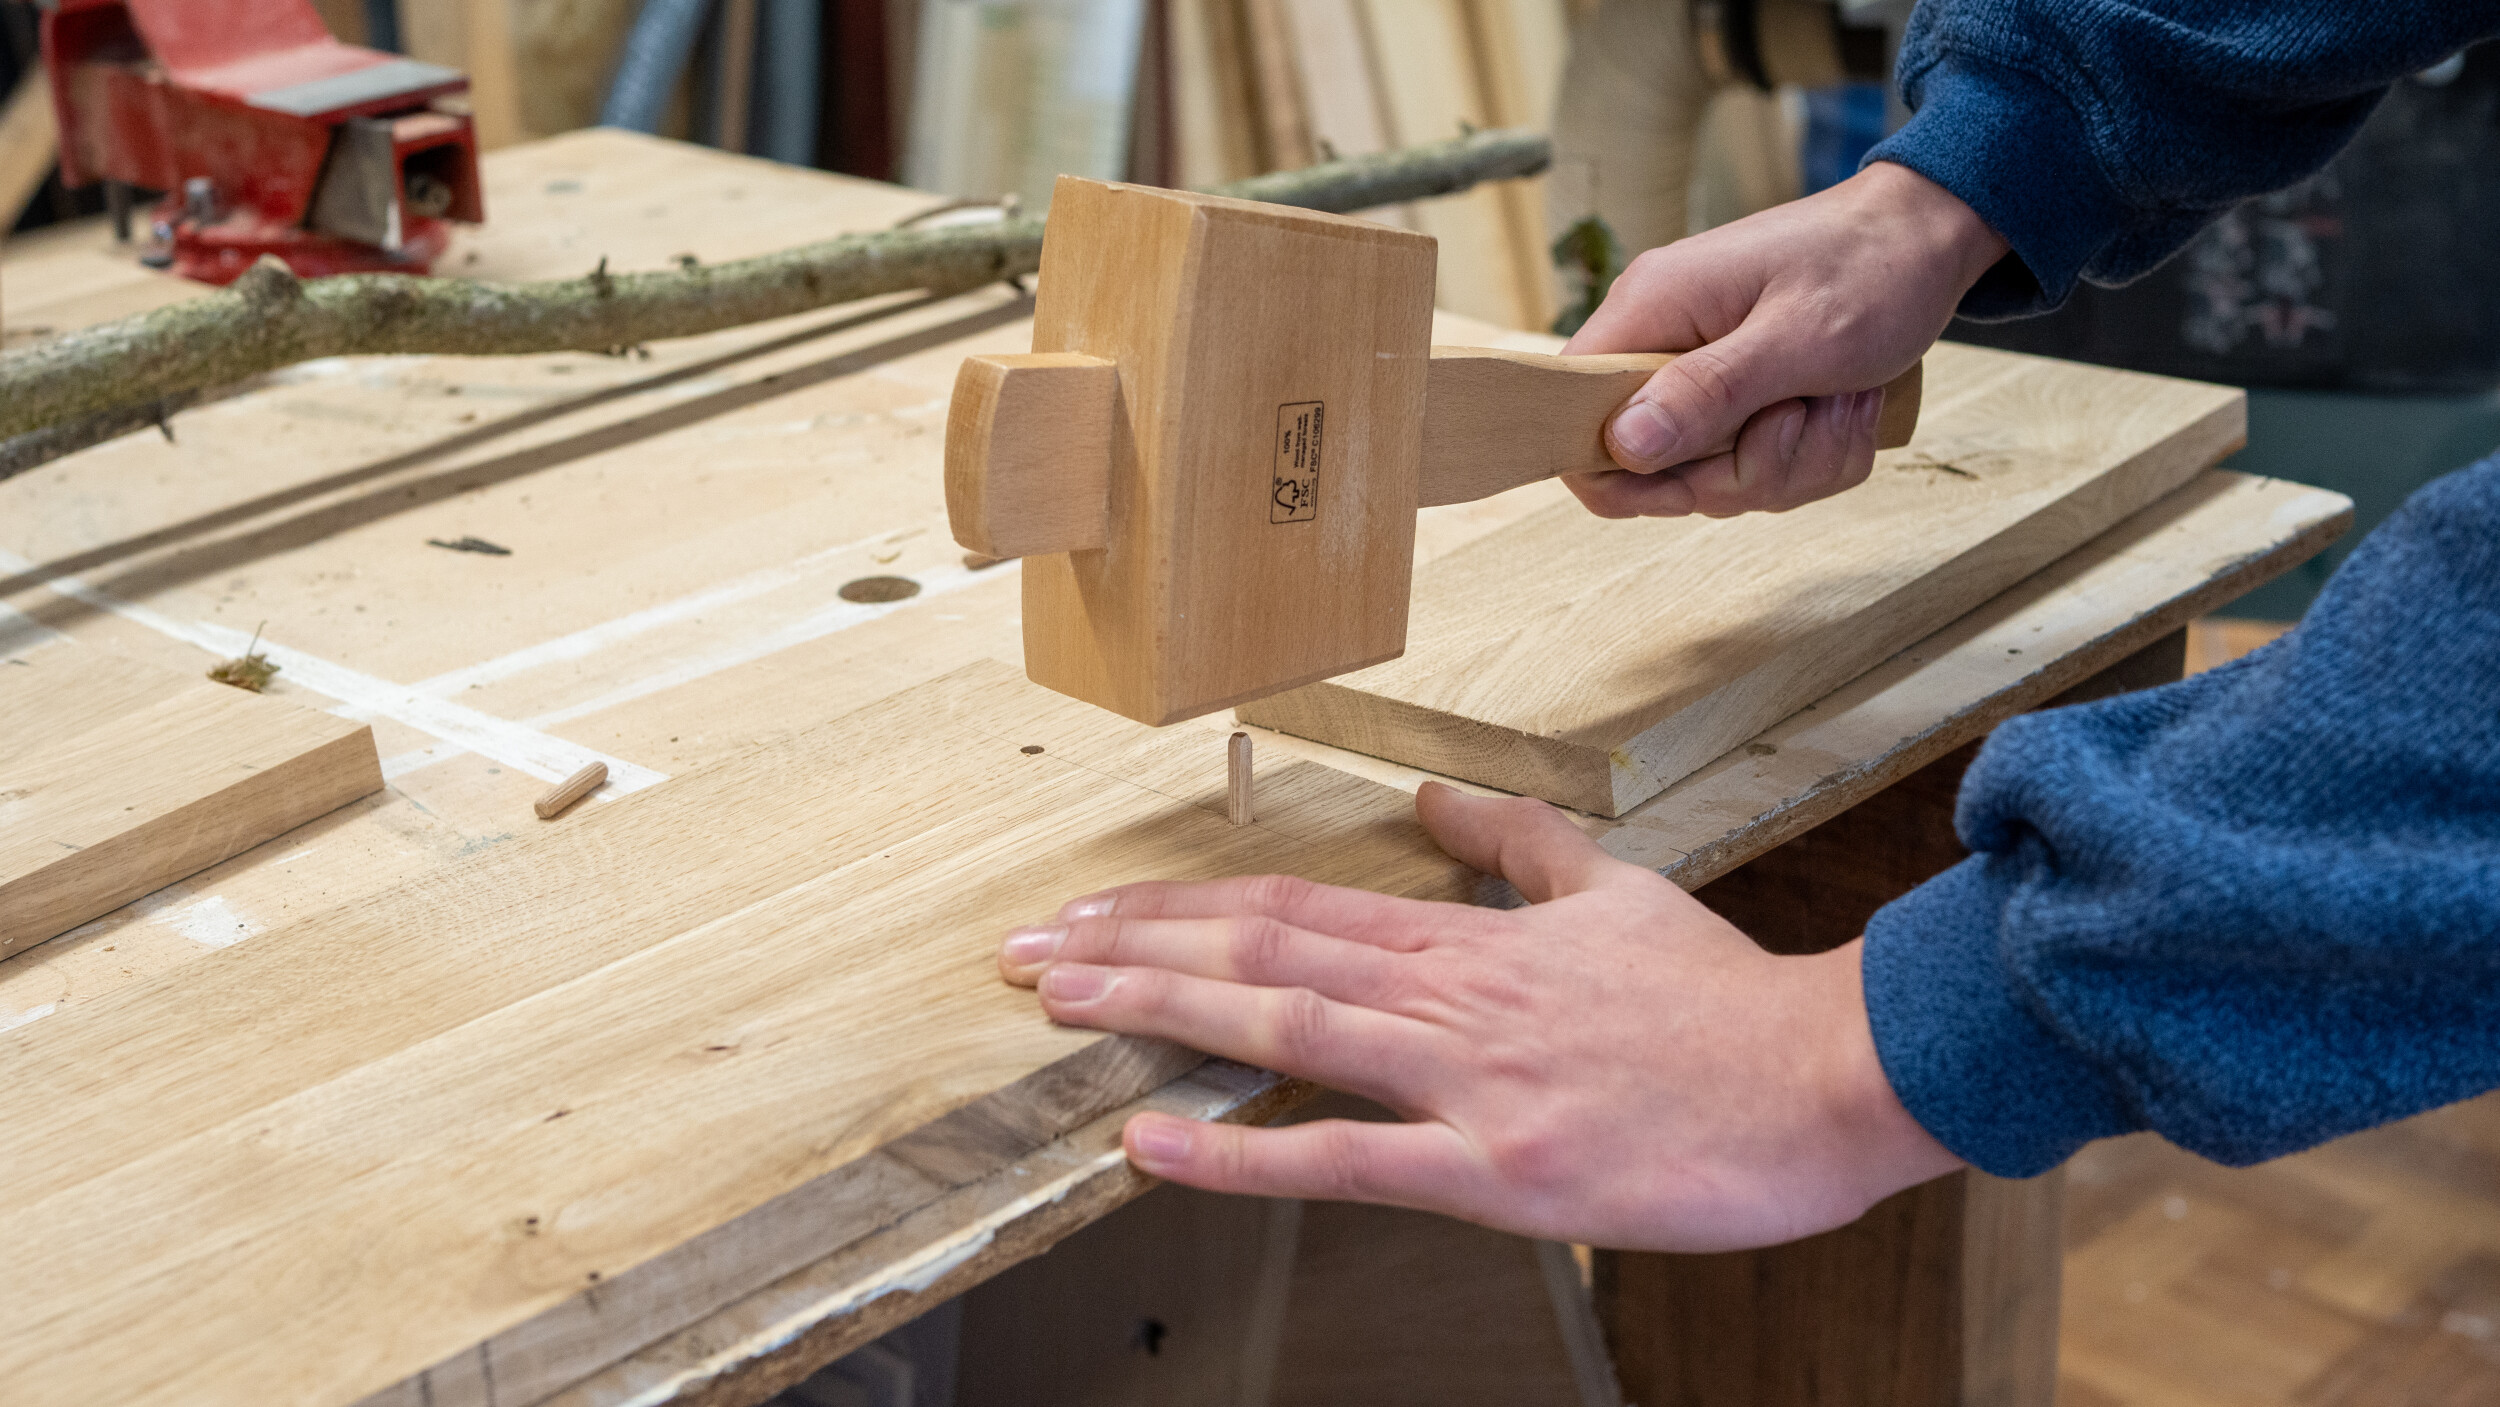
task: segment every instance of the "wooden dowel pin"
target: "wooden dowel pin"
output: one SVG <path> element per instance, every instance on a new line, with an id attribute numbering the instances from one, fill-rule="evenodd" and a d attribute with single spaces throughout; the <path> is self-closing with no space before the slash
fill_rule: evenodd
<path id="1" fill-rule="evenodd" d="M 604 783 L 609 775 L 605 762 L 592 762 L 550 790 L 537 800 L 534 809 L 540 819 L 552 819 Z"/>
<path id="2" fill-rule="evenodd" d="M 1230 822 L 1236 826 L 1249 825 L 1253 818 L 1252 775 L 1252 740 L 1249 734 L 1237 731 L 1230 735 L 1228 747 L 1229 813 Z"/>

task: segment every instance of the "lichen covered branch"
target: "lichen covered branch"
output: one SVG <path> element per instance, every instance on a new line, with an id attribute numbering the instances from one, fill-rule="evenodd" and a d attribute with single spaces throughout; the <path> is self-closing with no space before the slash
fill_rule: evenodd
<path id="1" fill-rule="evenodd" d="M 145 424 L 155 417 L 130 412 L 302 361 L 329 356 L 385 354 L 507 355 L 567 351 L 612 351 L 650 341 L 691 336 L 898 291 L 957 292 L 1037 270 L 1043 233 L 1040 220 L 1006 221 L 853 235 L 741 261 L 644 273 L 608 273 L 604 266 L 578 279 L 514 285 L 384 274 L 301 280 L 268 259 L 223 291 L 0 355 L 0 442 L 71 422 Z M 1454 141 L 1263 176 L 1221 187 L 1218 193 L 1327 211 L 1353 211 L 1462 190 L 1480 181 L 1535 174 L 1550 160 L 1546 139 L 1523 131 L 1482 131 Z M 0 477 L 42 457 L 0 445 Z"/>

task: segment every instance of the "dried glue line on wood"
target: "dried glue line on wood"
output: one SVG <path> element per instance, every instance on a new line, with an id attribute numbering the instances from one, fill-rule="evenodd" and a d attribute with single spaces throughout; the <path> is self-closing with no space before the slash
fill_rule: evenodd
<path id="1" fill-rule="evenodd" d="M 538 799 L 534 806 L 535 813 L 542 820 L 552 819 L 599 787 L 607 780 L 608 770 L 604 762 L 592 762 Z"/>
<path id="2" fill-rule="evenodd" d="M 271 644 L 260 650 L 285 671 L 287 680 L 362 711 L 364 716 L 387 718 L 546 782 L 559 781 L 592 760 L 608 763 L 618 795 L 665 781 L 668 775 L 449 701 L 428 698 L 406 686 L 378 679 L 288 647 Z M 0 549 L 0 570 L 34 576 L 55 593 L 223 657 L 235 654 L 251 640 L 246 632 L 203 622 L 185 622 L 106 593 L 73 576 L 47 574 L 26 558 Z"/>

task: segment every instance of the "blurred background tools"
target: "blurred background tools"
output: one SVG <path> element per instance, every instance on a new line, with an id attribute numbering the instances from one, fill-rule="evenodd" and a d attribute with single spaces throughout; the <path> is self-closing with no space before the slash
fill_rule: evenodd
<path id="1" fill-rule="evenodd" d="M 163 193 L 148 217 L 150 262 L 204 282 L 228 283 L 264 255 L 275 255 L 303 276 L 377 270 L 424 272 L 449 244 L 448 220 L 475 223 L 485 218 L 471 118 L 446 100 L 467 90 L 468 80 L 457 69 L 339 42 L 307 0 L 60 0 L 41 17 L 45 71 L 59 128 L 60 180 L 71 189 L 101 183 L 125 233 L 134 189 Z"/>

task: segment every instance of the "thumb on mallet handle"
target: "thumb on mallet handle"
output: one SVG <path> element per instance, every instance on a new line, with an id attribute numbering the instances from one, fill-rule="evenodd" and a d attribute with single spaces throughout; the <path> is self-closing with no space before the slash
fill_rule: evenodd
<path id="1" fill-rule="evenodd" d="M 1616 469 L 1603 441 L 1605 423 L 1674 353 L 1648 353 L 1565 356 L 1487 348 L 1435 347 L 1430 367 L 1419 495 L 1420 507 L 1475 501 L 1509 489 L 1555 476 Z M 1922 386 L 1923 362 L 1887 383 L 1877 425 L 1877 449 L 1906 446 L 1917 424 Z M 1725 453 L 1733 441 L 1708 452 Z"/>

